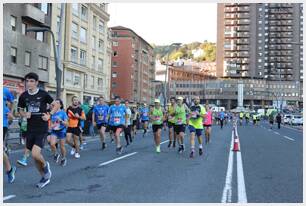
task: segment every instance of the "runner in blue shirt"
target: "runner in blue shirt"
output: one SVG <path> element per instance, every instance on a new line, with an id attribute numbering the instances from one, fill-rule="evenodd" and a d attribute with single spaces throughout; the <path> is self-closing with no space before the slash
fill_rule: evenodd
<path id="1" fill-rule="evenodd" d="M 127 120 L 126 109 L 124 105 L 120 105 L 120 99 L 121 98 L 117 97 L 115 99 L 115 104 L 110 106 L 108 114 L 109 116 L 109 120 L 110 130 L 112 130 L 115 135 L 116 149 L 117 154 L 121 154 L 123 150 L 123 148 L 120 143 L 120 134 L 127 125 Z"/>
<path id="2" fill-rule="evenodd" d="M 223 124 L 225 116 L 225 114 L 222 108 L 220 114 L 219 112 L 219 117 L 221 129 L 223 128 Z"/>
<path id="3" fill-rule="evenodd" d="M 61 164 L 61 166 L 66 166 L 67 163 L 66 154 L 65 144 L 66 140 L 66 135 L 68 123 L 68 117 L 66 113 L 63 109 L 63 103 L 61 99 L 56 99 L 52 104 L 54 113 L 51 117 L 51 129 L 50 144 L 51 150 L 54 156 L 54 161 Z M 56 144 L 58 140 L 60 145 L 61 155 L 59 155 L 56 146 Z"/>
<path id="4" fill-rule="evenodd" d="M 144 132 L 143 135 L 143 138 L 147 132 L 148 125 L 149 119 L 149 109 L 146 104 L 147 103 L 143 103 L 143 107 L 141 107 L 139 111 L 140 115 L 140 119 L 143 125 Z"/>
<path id="5" fill-rule="evenodd" d="M 108 121 L 108 116 L 109 106 L 105 103 L 104 98 L 103 96 L 100 96 L 98 102 L 98 104 L 94 107 L 92 115 L 92 121 L 94 125 L 95 126 L 96 126 L 99 132 L 102 146 L 102 150 L 104 150 L 106 147 L 107 146 L 105 142 L 105 131 L 107 127 Z"/>

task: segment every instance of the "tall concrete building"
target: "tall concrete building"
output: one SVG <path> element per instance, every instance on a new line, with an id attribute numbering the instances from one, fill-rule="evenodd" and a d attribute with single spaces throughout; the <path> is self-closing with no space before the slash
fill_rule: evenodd
<path id="1" fill-rule="evenodd" d="M 50 38 L 48 34 L 40 32 L 36 33 L 30 32 L 26 34 L 26 29 L 30 27 L 50 26 L 51 20 L 51 4 L 45 3 L 8 3 L 3 5 L 3 85 L 9 87 L 17 96 L 25 90 L 25 85 L 22 78 L 29 72 L 34 72 L 38 74 L 40 78 L 40 86 L 44 88 L 48 80 L 50 66 L 49 68 L 50 56 Z"/>
<path id="2" fill-rule="evenodd" d="M 92 105 L 102 94 L 108 101 L 110 90 L 110 72 L 111 52 L 110 33 L 107 24 L 110 16 L 107 12 L 107 4 L 83 3 L 68 3 L 64 4 L 65 10 L 62 20 L 60 14 L 61 4 L 53 4 L 52 19 L 52 29 L 55 33 L 56 43 L 58 46 L 58 42 L 60 23 L 63 21 L 61 57 L 63 73 L 62 80 L 62 98 L 65 105 L 71 104 L 71 98 L 75 95 L 79 97 L 82 102 L 88 102 Z M 53 51 L 52 47 L 51 54 L 50 71 L 48 89 L 50 93 L 55 95 L 56 88 L 55 73 L 55 65 Z"/>
<path id="3" fill-rule="evenodd" d="M 230 4 L 218 4 L 218 15 L 217 19 L 218 23 L 217 34 L 217 77 L 236 77 L 257 78 L 270 80 L 299 81 L 303 80 L 303 8 L 303 4 L 299 3 L 256 3 L 251 4 L 245 3 L 234 3 Z"/>
<path id="4" fill-rule="evenodd" d="M 112 67 L 111 90 L 111 97 L 120 96 L 121 98 L 136 102 L 144 102 L 148 103 L 152 102 L 155 96 L 153 86 L 153 81 L 155 78 L 155 60 L 153 51 L 153 47 L 146 41 L 132 30 L 121 26 L 111 27 L 112 33 L 113 46 Z"/>

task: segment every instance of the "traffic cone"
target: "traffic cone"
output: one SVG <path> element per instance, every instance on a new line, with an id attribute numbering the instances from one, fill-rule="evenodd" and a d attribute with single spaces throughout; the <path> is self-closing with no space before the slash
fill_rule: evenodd
<path id="1" fill-rule="evenodd" d="M 240 151 L 239 148 L 239 140 L 237 136 L 234 138 L 234 146 L 233 151 L 235 152 Z"/>

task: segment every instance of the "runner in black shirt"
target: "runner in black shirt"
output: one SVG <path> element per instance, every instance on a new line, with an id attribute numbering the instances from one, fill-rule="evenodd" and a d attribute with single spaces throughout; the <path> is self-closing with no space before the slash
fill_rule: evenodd
<path id="1" fill-rule="evenodd" d="M 26 147 L 32 152 L 32 156 L 36 164 L 38 170 L 42 177 L 40 181 L 36 186 L 42 188 L 50 182 L 51 174 L 50 166 L 48 162 L 44 158 L 41 153 L 48 130 L 48 119 L 50 118 L 50 114 L 47 113 L 47 104 L 51 104 L 53 102 L 53 98 L 45 91 L 38 88 L 38 75 L 35 73 L 29 73 L 25 76 L 26 86 L 28 90 L 21 94 L 19 98 L 18 104 L 18 108 L 21 115 L 22 116 L 27 118 L 27 136 Z"/>

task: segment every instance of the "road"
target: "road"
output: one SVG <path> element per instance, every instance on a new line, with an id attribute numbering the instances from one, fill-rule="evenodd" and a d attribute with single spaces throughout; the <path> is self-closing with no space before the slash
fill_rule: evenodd
<path id="1" fill-rule="evenodd" d="M 162 152 L 158 154 L 154 152 L 152 133 L 150 133 L 144 138 L 139 134 L 131 145 L 125 149 L 124 154 L 119 156 L 115 154 L 115 145 L 107 140 L 108 146 L 104 151 L 99 150 L 100 144 L 98 138 L 90 139 L 85 150 L 81 152 L 81 158 L 77 160 L 69 155 L 67 167 L 62 167 L 53 162 L 50 153 L 46 148 L 43 152 L 45 157 L 50 162 L 53 175 L 50 184 L 42 189 L 34 188 L 39 179 L 38 173 L 35 169 L 32 160 L 27 167 L 17 166 L 16 181 L 12 184 L 7 184 L 7 177 L 3 175 L 4 181 L 3 193 L 5 203 L 23 202 L 28 203 L 86 202 L 97 203 L 150 203 L 202 203 L 241 202 L 257 203 L 270 202 L 294 203 L 303 201 L 303 136 L 302 131 L 286 128 L 270 130 L 268 124 L 262 122 L 260 126 L 238 126 L 237 130 L 240 146 L 240 152 L 232 152 L 232 125 L 227 125 L 221 130 L 217 125 L 212 128 L 212 140 L 210 144 L 204 146 L 204 156 L 197 155 L 193 160 L 189 158 L 189 144 L 188 131 L 185 140 L 185 145 L 187 149 L 182 156 L 178 154 L 176 149 L 168 149 L 166 131 L 162 133 Z M 15 151 L 9 156 L 14 163 L 22 155 L 21 151 Z"/>

